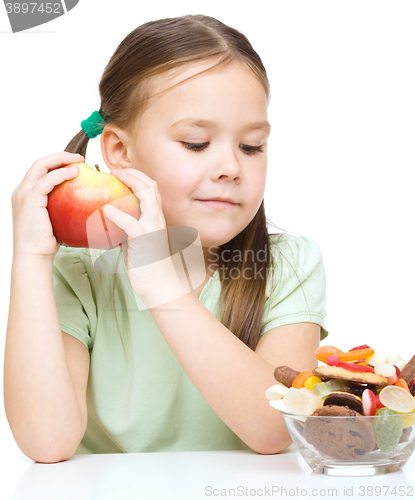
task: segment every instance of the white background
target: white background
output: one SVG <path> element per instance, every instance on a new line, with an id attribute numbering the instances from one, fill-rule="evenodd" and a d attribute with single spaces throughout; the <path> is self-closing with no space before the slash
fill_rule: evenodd
<path id="1" fill-rule="evenodd" d="M 117 46 L 131 30 L 148 21 L 187 14 L 203 14 L 212 16 L 244 33 L 262 58 L 271 84 L 269 162 L 265 199 L 267 217 L 280 228 L 312 238 L 321 247 L 327 275 L 326 325 L 331 335 L 323 342 L 347 349 L 364 342 L 379 350 L 399 352 L 407 361 L 415 351 L 413 316 L 415 295 L 414 244 L 413 225 L 414 211 L 413 190 L 415 114 L 415 3 L 411 0 L 388 1 L 376 0 L 315 0 L 236 2 L 211 0 L 199 8 L 194 1 L 148 2 L 82 0 L 75 8 L 63 17 L 25 32 L 12 34 L 5 10 L 0 4 L 1 176 L 1 204 L 3 231 L 0 355 L 3 364 L 9 301 L 13 230 L 10 194 L 36 159 L 62 149 L 80 129 L 80 122 L 99 107 L 98 83 L 105 65 Z M 1 404 L 0 413 L 0 455 L 22 455 L 13 438 Z M 99 151 L 99 138 L 89 144 L 86 162 L 107 171 Z"/>

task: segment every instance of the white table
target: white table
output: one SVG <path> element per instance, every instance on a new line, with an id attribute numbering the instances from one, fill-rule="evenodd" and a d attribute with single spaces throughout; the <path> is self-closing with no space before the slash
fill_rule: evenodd
<path id="1" fill-rule="evenodd" d="M 83 455 L 75 455 L 68 461 L 55 464 L 38 464 L 25 457 L 0 457 L 0 500 L 127 500 L 131 499 L 138 500 L 168 499 L 193 500 L 212 498 L 361 498 L 396 498 L 415 499 L 415 455 L 400 472 L 367 477 L 350 477 L 338 478 L 314 473 L 303 460 L 292 446 L 279 455 L 261 455 L 247 451 L 195 452 Z M 381 495 L 370 494 L 370 488 L 378 487 Z"/>

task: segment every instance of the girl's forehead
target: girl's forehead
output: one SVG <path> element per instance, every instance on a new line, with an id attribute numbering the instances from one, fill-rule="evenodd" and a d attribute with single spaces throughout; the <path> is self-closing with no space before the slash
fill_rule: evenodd
<path id="1" fill-rule="evenodd" d="M 151 83 L 152 91 L 152 95 L 164 94 L 169 91 L 206 76 L 219 75 L 223 75 L 236 68 L 254 76 L 254 73 L 241 62 L 237 60 L 233 60 L 219 66 L 214 66 L 220 61 L 216 58 L 212 58 L 186 64 L 172 69 L 153 77 Z"/>

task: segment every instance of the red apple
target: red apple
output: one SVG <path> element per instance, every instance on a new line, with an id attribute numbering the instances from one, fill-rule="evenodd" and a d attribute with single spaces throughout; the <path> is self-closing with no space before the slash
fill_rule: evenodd
<path id="1" fill-rule="evenodd" d="M 75 163 L 62 168 L 78 165 L 79 173 L 75 178 L 67 180 L 56 186 L 49 194 L 47 207 L 54 234 L 59 244 L 71 247 L 81 247 L 107 250 L 113 248 L 126 241 L 128 237 L 126 233 L 110 220 L 104 217 L 102 208 L 109 203 L 138 220 L 140 215 L 138 199 L 130 189 L 113 175 L 101 172 L 84 163 Z"/>

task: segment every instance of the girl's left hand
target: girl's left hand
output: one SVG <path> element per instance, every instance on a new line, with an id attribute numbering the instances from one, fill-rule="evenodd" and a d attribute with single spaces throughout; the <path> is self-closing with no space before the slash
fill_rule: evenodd
<path id="1" fill-rule="evenodd" d="M 112 206 L 106 205 L 103 210 L 105 216 L 126 232 L 128 236 L 127 242 L 122 244 L 122 249 L 131 285 L 134 291 L 139 294 L 148 308 L 158 306 L 176 299 L 189 292 L 189 288 L 182 284 L 175 269 L 170 250 L 166 222 L 163 214 L 161 196 L 158 190 L 157 183 L 141 171 L 133 168 L 121 168 L 110 172 L 131 189 L 140 202 L 140 216 L 139 220 Z"/>

